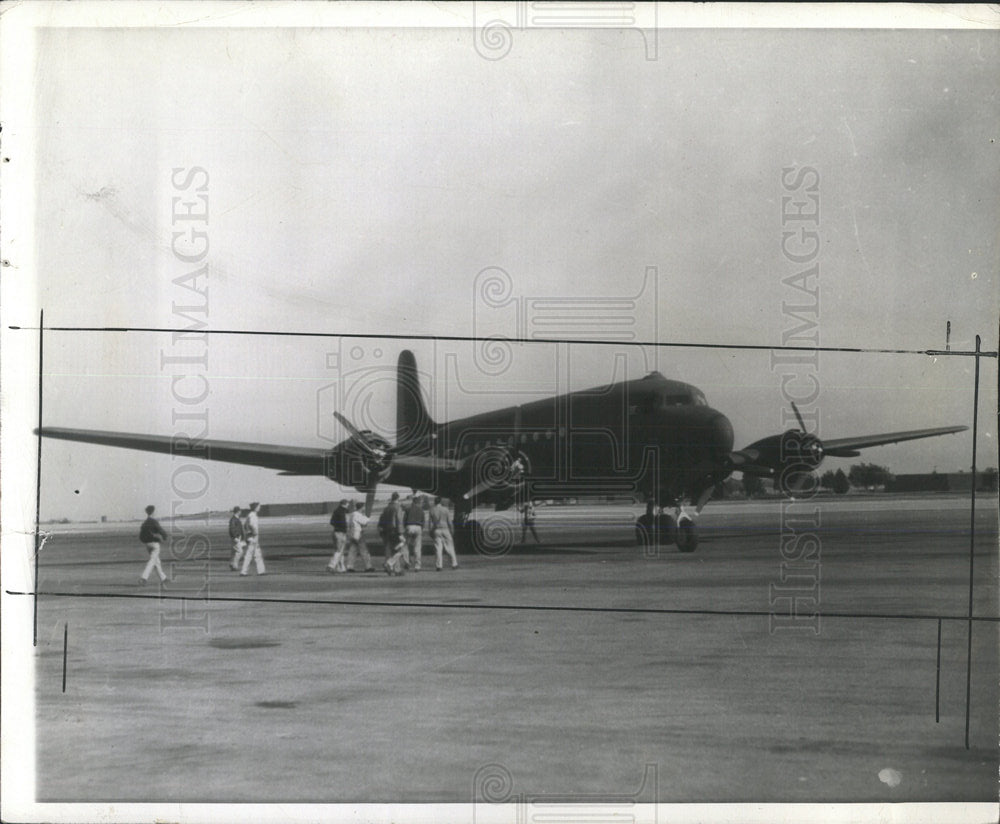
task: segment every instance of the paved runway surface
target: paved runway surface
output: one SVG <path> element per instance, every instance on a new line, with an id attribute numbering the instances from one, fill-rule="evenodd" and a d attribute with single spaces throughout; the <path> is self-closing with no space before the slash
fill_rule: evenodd
<path id="1" fill-rule="evenodd" d="M 174 580 L 165 590 L 135 585 L 146 558 L 134 524 L 54 529 L 41 557 L 40 586 L 40 595 L 37 685 L 38 801 L 478 801 L 508 797 L 634 795 L 636 801 L 995 801 L 997 797 L 998 623 L 974 622 L 970 750 L 964 748 L 967 622 L 969 582 L 969 519 L 967 498 L 824 499 L 807 504 L 723 503 L 707 508 L 701 520 L 702 543 L 693 555 L 668 547 L 647 558 L 632 542 L 633 509 L 565 507 L 539 509 L 538 528 L 544 546 L 517 546 L 500 558 L 460 555 L 461 569 L 436 572 L 426 554 L 423 572 L 394 579 L 381 574 L 326 575 L 330 535 L 324 518 L 261 519 L 267 576 L 239 578 L 229 571 L 225 522 L 173 524 L 174 537 L 207 534 L 210 544 L 176 541 L 173 550 L 192 556 L 169 564 Z M 980 501 L 975 562 L 975 613 L 997 618 L 997 519 L 995 498 Z M 798 587 L 802 629 L 778 628 L 790 604 L 774 587 Z M 940 723 L 934 723 L 938 617 L 941 621 Z M 69 623 L 68 688 L 61 693 L 63 624 Z M 782 518 L 786 553 L 800 558 L 782 582 Z M 808 527 L 818 505 L 820 528 Z M 800 542 L 816 532 L 818 547 Z"/>

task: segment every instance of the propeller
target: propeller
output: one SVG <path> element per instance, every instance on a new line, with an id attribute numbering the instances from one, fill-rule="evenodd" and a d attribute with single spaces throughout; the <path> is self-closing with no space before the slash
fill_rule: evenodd
<path id="1" fill-rule="evenodd" d="M 495 490 L 518 487 L 524 480 L 528 465 L 526 456 L 516 452 L 494 448 L 478 453 L 473 463 L 473 477 L 482 478 L 462 497 L 467 500 L 473 499 L 486 490 Z"/>
<path id="2" fill-rule="evenodd" d="M 807 430 L 802 417 L 797 407 L 796 403 L 792 400 L 791 405 L 792 407 L 801 430 L 804 434 Z"/>
<path id="3" fill-rule="evenodd" d="M 731 454 L 731 468 L 749 474 L 776 477 L 788 494 L 803 491 L 813 472 L 822 462 L 826 454 L 823 442 L 815 435 L 808 432 L 803 418 L 796 404 L 791 403 L 799 429 L 790 429 L 781 434 L 769 436 Z"/>
<path id="4" fill-rule="evenodd" d="M 378 483 L 387 476 L 392 463 L 393 453 L 391 446 L 386 440 L 371 432 L 359 430 L 342 414 L 335 410 L 334 416 L 341 423 L 351 436 L 350 444 L 357 447 L 362 454 L 359 457 L 365 470 L 365 481 L 358 489 L 366 492 L 365 507 L 365 515 L 370 516 L 373 506 Z"/>
<path id="5" fill-rule="evenodd" d="M 804 437 L 799 440 L 798 450 L 802 459 L 811 464 L 813 468 L 818 467 L 825 455 L 825 451 L 822 441 L 816 436 L 808 433 L 802 417 L 794 401 L 792 401 L 791 405 L 799 424 L 800 430 Z"/>

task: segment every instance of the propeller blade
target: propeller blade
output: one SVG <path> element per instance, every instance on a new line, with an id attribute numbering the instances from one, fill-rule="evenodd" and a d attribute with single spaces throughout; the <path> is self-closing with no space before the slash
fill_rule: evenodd
<path id="1" fill-rule="evenodd" d="M 374 483 L 371 488 L 367 492 L 365 502 L 365 515 L 370 517 L 374 503 L 376 491 L 376 486 Z"/>
<path id="2" fill-rule="evenodd" d="M 352 436 L 360 438 L 361 434 L 347 418 L 338 411 L 334 411 L 333 415 L 344 427 Z"/>
<path id="3" fill-rule="evenodd" d="M 798 421 L 801 430 L 804 434 L 807 431 L 801 415 L 794 401 L 792 401 L 791 405 Z"/>
<path id="4" fill-rule="evenodd" d="M 359 430 L 344 416 L 336 410 L 333 414 L 360 446 L 363 449 L 370 454 L 377 456 L 377 454 Z"/>
<path id="5" fill-rule="evenodd" d="M 487 480 L 481 482 L 463 495 L 464 499 L 468 500 L 473 498 L 482 492 L 490 488 L 493 482 Z"/>

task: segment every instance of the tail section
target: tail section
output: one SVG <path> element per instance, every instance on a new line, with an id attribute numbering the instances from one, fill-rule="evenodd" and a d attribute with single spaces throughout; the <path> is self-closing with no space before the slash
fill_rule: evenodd
<path id="1" fill-rule="evenodd" d="M 415 357 L 410 350 L 405 350 L 400 353 L 398 361 L 397 394 L 397 416 L 396 433 L 398 454 L 425 454 L 430 451 L 430 437 L 436 426 L 429 415 L 422 395 Z"/>

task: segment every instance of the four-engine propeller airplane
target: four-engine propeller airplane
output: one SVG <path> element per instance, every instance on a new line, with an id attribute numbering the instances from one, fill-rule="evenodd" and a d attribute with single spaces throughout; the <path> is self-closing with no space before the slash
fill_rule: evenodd
<path id="1" fill-rule="evenodd" d="M 815 484 L 814 471 L 826 457 L 854 457 L 864 448 L 964 431 L 967 426 L 952 426 L 825 440 L 807 432 L 798 408 L 794 409 L 800 428 L 762 439 L 734 452 L 734 432 L 728 417 L 710 406 L 700 389 L 653 372 L 642 378 L 565 394 L 444 423 L 433 422 L 422 396 L 414 353 L 405 349 L 397 362 L 397 445 L 369 430 L 360 430 L 338 412 L 334 413 L 350 436 L 334 447 L 293 447 L 209 439 L 192 441 L 184 456 L 270 468 L 287 475 L 323 476 L 366 493 L 369 514 L 378 484 L 385 483 L 445 496 L 454 503 L 456 524 L 463 542 L 489 552 L 488 537 L 470 514 L 477 505 L 492 505 L 501 511 L 529 499 L 615 493 L 638 493 L 662 507 L 676 507 L 676 522 L 664 515 L 680 551 L 692 551 L 698 543 L 694 517 L 683 506 L 689 502 L 699 514 L 718 484 L 734 472 L 773 478 L 791 495 Z M 176 455 L 179 446 L 173 437 L 115 432 L 44 427 L 37 432 L 44 437 Z"/>

